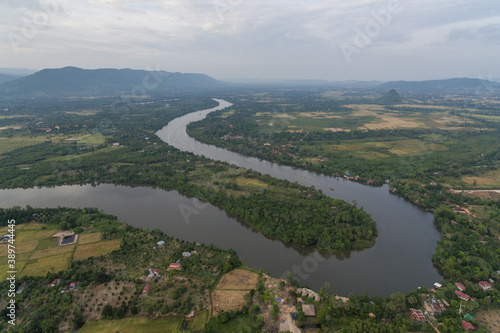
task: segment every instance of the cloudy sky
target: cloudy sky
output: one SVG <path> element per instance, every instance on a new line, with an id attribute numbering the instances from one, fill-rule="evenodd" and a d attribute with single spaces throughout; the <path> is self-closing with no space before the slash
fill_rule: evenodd
<path id="1" fill-rule="evenodd" d="M 151 68 L 171 71 L 204 73 L 219 79 L 243 78 L 287 79 L 368 80 L 418 80 L 457 77 L 500 77 L 500 2 L 496 0 L 307 0 L 26 0 L 10 0 L 0 2 L 0 67 L 20 67 L 36 69 L 75 66 L 85 68 Z"/>

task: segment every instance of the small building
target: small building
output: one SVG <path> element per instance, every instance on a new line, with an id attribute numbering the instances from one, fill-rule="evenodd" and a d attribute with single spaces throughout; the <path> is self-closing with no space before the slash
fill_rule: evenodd
<path id="1" fill-rule="evenodd" d="M 153 279 L 162 275 L 160 275 L 160 270 L 158 269 L 149 269 L 149 271 L 148 278 L 152 278 Z"/>
<path id="2" fill-rule="evenodd" d="M 461 299 L 465 301 L 468 301 L 470 298 L 470 296 L 463 293 L 464 292 L 459 291 L 455 291 L 455 294 Z"/>
<path id="3" fill-rule="evenodd" d="M 491 290 L 492 288 L 492 287 L 489 282 L 483 281 L 481 281 L 478 283 L 480 287 L 483 291 Z"/>
<path id="4" fill-rule="evenodd" d="M 467 330 L 475 330 L 475 328 L 471 323 L 466 321 L 462 321 L 461 323 L 464 329 Z"/>
<path id="5" fill-rule="evenodd" d="M 443 286 L 441 284 L 436 282 L 435 284 L 434 282 L 434 287 L 437 289 L 441 288 Z"/>
<path id="6" fill-rule="evenodd" d="M 425 316 L 424 315 L 422 311 L 423 310 L 414 309 L 410 308 L 410 314 L 413 320 L 414 320 L 421 323 L 422 322 L 426 322 Z"/>
<path id="7" fill-rule="evenodd" d="M 142 294 L 147 294 L 150 289 L 150 287 L 149 286 L 145 286 L 142 291 Z"/>
<path id="8" fill-rule="evenodd" d="M 310 317 L 314 317 L 316 316 L 315 312 L 315 308 L 313 304 L 302 304 L 302 309 L 303 311 L 305 316 Z"/>
<path id="9" fill-rule="evenodd" d="M 166 243 L 162 240 L 156 243 L 158 244 L 156 245 L 160 246 L 164 246 L 165 244 Z"/>
<path id="10" fill-rule="evenodd" d="M 180 270 L 182 269 L 182 265 L 179 263 L 171 263 L 168 268 L 169 272 L 171 270 Z"/>
<path id="11" fill-rule="evenodd" d="M 58 279 L 54 279 L 49 285 L 48 283 L 48 287 L 53 287 L 60 284 L 61 283 L 61 279 L 57 278 Z"/>
<path id="12" fill-rule="evenodd" d="M 474 319 L 470 314 L 467 314 L 463 317 L 466 319 L 470 321 Z"/>
<path id="13" fill-rule="evenodd" d="M 76 282 L 72 282 L 71 284 L 70 282 L 69 289 L 72 290 L 76 290 L 78 286 L 78 283 Z"/>
<path id="14" fill-rule="evenodd" d="M 431 305 L 431 307 L 433 310 L 435 314 L 441 314 L 442 312 L 442 311 L 441 307 L 437 304 L 435 304 L 435 303 Z"/>
<path id="15" fill-rule="evenodd" d="M 182 255 L 184 257 L 190 257 L 191 256 L 191 252 L 183 252 Z"/>
<path id="16" fill-rule="evenodd" d="M 456 287 L 461 291 L 462 291 L 462 292 L 466 290 L 466 287 L 461 283 L 455 283 Z"/>
<path id="17" fill-rule="evenodd" d="M 24 283 L 20 285 L 16 292 L 16 294 L 21 294 L 24 290 L 28 288 L 28 284 L 26 283 Z"/>

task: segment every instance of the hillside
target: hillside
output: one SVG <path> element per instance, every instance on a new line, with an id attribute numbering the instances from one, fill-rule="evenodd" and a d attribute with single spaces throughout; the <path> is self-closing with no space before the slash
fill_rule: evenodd
<path id="1" fill-rule="evenodd" d="M 144 70 L 122 69 L 103 69 L 89 70 L 73 67 L 66 67 L 58 69 L 45 69 L 17 80 L 0 84 L 0 96 L 19 97 L 53 97 L 76 96 L 88 96 L 93 95 L 105 96 L 122 94 L 131 95 L 142 95 L 154 92 L 167 92 L 193 90 L 208 90 L 223 86 L 223 83 L 203 74 L 179 73 L 174 73 L 162 71 L 149 72 Z"/>

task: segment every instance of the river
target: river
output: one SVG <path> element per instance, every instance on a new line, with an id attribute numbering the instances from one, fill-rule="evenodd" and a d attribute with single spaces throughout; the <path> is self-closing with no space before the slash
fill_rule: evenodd
<path id="1" fill-rule="evenodd" d="M 314 186 L 330 196 L 348 201 L 356 200 L 359 207 L 363 207 L 377 223 L 379 236 L 376 243 L 372 248 L 345 254 L 325 257 L 315 252 L 294 249 L 276 240 L 268 239 L 215 207 L 181 195 L 177 192 L 151 188 L 108 185 L 61 186 L 53 188 L 41 188 L 0 190 L 0 206 L 5 207 L 30 205 L 36 207 L 97 207 L 132 225 L 151 229 L 158 228 L 175 238 L 209 244 L 225 249 L 233 248 L 244 262 L 255 269 L 262 268 L 276 277 L 282 277 L 289 271 L 303 284 L 317 290 L 327 282 L 331 285 L 330 292 L 348 296 L 349 292 L 360 294 L 368 291 L 371 295 L 387 296 L 395 292 L 407 292 L 420 286 L 430 287 L 441 278 L 431 261 L 440 234 L 433 223 L 433 215 L 389 192 L 387 186 L 372 187 L 334 177 L 326 176 L 241 155 L 216 147 L 200 143 L 187 135 L 185 128 L 188 123 L 203 119 L 208 113 L 232 106 L 228 101 L 216 100 L 221 104 L 217 107 L 191 113 L 173 120 L 156 133 L 162 140 L 175 147 L 216 160 L 220 160 L 304 185 Z"/>

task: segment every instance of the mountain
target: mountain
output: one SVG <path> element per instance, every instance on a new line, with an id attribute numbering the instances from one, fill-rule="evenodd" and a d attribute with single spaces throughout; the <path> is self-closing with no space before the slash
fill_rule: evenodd
<path id="1" fill-rule="evenodd" d="M 385 95 L 381 98 L 381 103 L 385 105 L 392 105 L 401 103 L 403 99 L 402 98 L 398 92 L 395 90 L 393 89 L 390 91 Z"/>
<path id="2" fill-rule="evenodd" d="M 500 83 L 481 79 L 461 78 L 454 78 L 452 79 L 420 81 L 396 81 L 383 83 L 377 87 L 379 89 L 388 90 L 392 89 L 409 91 L 430 92 L 458 90 L 475 90 L 477 89 L 500 90 Z"/>
<path id="3" fill-rule="evenodd" d="M 224 83 L 203 74 L 189 74 L 160 71 L 149 72 L 144 70 L 122 69 L 101 69 L 89 70 L 73 67 L 66 67 L 58 69 L 45 69 L 17 80 L 0 84 L 0 95 L 12 97 L 53 97 L 76 96 L 111 96 L 120 94 L 133 95 L 137 96 L 151 93 L 198 90 L 208 90 L 224 86 Z"/>
<path id="4" fill-rule="evenodd" d="M 23 76 L 17 76 L 4 74 L 0 74 L 0 83 L 2 83 L 16 80 L 21 78 Z"/>

